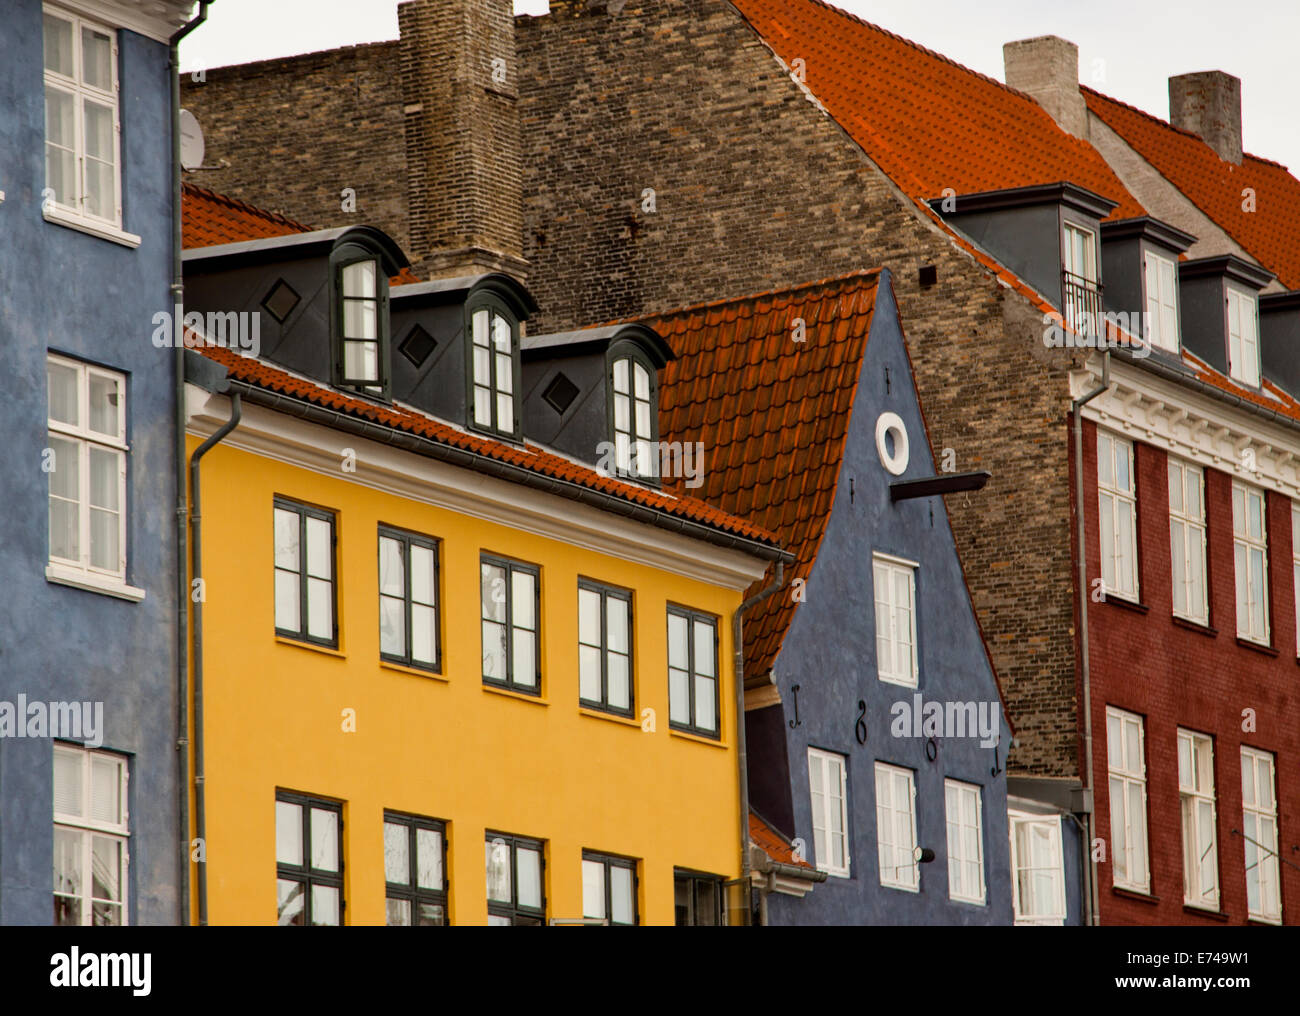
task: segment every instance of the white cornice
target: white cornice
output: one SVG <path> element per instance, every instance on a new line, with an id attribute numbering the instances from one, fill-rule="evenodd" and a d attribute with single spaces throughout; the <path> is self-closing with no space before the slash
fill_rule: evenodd
<path id="1" fill-rule="evenodd" d="M 1138 367 L 1112 358 L 1109 390 L 1083 406 L 1083 417 L 1131 439 L 1159 447 L 1180 457 L 1294 499 L 1300 499 L 1300 432 L 1250 413 Z M 1098 385 L 1100 376 L 1100 357 L 1092 356 L 1086 368 L 1070 374 L 1071 394 L 1075 399 Z"/>
<path id="2" fill-rule="evenodd" d="M 52 0 L 52 6 L 62 7 L 110 26 L 127 29 L 164 44 L 168 43 L 171 36 L 191 19 L 196 5 L 195 0 Z"/>
<path id="3" fill-rule="evenodd" d="M 741 592 L 765 574 L 767 562 L 738 550 L 726 549 L 518 484 L 244 403 L 240 425 L 223 441 L 225 445 L 314 472 L 628 561 Z M 187 433 L 205 439 L 230 418 L 230 400 L 186 384 Z M 356 472 L 342 473 L 343 448 L 356 451 Z"/>

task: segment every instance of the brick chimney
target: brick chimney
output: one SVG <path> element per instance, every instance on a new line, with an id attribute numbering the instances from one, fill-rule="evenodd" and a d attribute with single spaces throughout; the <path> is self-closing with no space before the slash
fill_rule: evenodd
<path id="1" fill-rule="evenodd" d="M 1173 125 L 1198 135 L 1225 161 L 1240 165 L 1243 157 L 1241 115 L 1241 80 L 1222 71 L 1205 71 L 1171 77 L 1168 82 L 1170 121 Z"/>
<path id="2" fill-rule="evenodd" d="M 401 68 L 405 122 L 410 253 L 417 275 L 434 278 L 500 270 L 523 281 L 527 268 L 522 245 L 522 168 L 518 97 L 519 68 L 517 64 L 512 0 L 413 0 L 398 6 Z"/>
<path id="3" fill-rule="evenodd" d="M 1076 137 L 1087 137 L 1087 115 L 1086 106 L 1078 87 L 1078 48 L 1073 42 L 1054 36 L 1045 36 L 1007 43 L 1003 46 L 1005 84 L 1033 97 L 1052 117 L 1062 129 Z"/>

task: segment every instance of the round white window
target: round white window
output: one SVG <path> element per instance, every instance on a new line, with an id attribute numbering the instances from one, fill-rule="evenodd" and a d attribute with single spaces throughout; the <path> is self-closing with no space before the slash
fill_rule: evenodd
<path id="1" fill-rule="evenodd" d="M 896 476 L 900 475 L 906 470 L 909 460 L 909 446 L 907 433 L 902 420 L 896 413 L 887 412 L 880 415 L 876 427 L 876 445 L 881 462 L 890 473 Z"/>

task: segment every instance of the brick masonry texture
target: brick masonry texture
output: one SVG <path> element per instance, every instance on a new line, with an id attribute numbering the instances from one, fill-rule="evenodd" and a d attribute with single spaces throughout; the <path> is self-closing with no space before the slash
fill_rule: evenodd
<path id="1" fill-rule="evenodd" d="M 1025 299 L 1004 287 L 917 210 L 834 121 L 806 97 L 732 5 L 718 0 L 629 3 L 618 14 L 553 0 L 550 17 L 516 19 L 523 251 L 529 284 L 541 307 L 527 329 L 536 334 L 791 286 L 871 267 L 890 267 L 936 460 L 952 448 L 958 471 L 988 469 L 994 476 L 983 492 L 947 498 L 953 530 L 1019 741 L 1008 766 L 1014 772 L 1076 778 L 1079 770 L 1067 414 L 1069 352 L 1043 348 L 1041 317 Z M 232 169 L 200 175 L 202 184 L 321 227 L 371 221 L 399 239 L 423 275 L 445 268 L 437 243 L 454 247 L 465 240 L 435 231 L 433 220 L 457 218 L 450 185 L 420 186 L 420 166 L 407 177 L 409 152 L 433 150 L 414 133 L 398 44 L 388 43 L 209 72 L 206 85 L 185 84 L 185 100 L 209 134 L 209 163 L 225 157 Z M 337 193 L 346 185 L 357 189 L 357 214 L 342 214 Z M 938 283 L 922 289 L 917 270 L 935 266 Z M 655 190 L 655 213 L 641 211 L 645 189 Z"/>

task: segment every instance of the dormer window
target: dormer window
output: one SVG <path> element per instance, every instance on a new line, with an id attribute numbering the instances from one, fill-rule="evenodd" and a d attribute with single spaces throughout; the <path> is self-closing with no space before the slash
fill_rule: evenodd
<path id="1" fill-rule="evenodd" d="M 358 244 L 346 244 L 335 251 L 331 259 L 335 290 L 336 384 L 352 388 L 383 398 L 388 396 L 388 339 L 389 335 L 388 282 L 376 255 Z"/>
<path id="2" fill-rule="evenodd" d="M 611 368 L 612 418 L 616 467 L 622 475 L 651 479 L 658 477 L 659 469 L 657 434 L 657 374 L 640 356 L 620 355 L 613 359 Z"/>
<path id="3" fill-rule="evenodd" d="M 1063 262 L 1064 269 L 1063 289 L 1065 320 L 1068 327 L 1077 332 L 1091 334 L 1096 328 L 1101 309 L 1100 293 L 1098 283 L 1096 241 L 1094 233 L 1078 225 L 1067 223 L 1064 227 Z"/>
<path id="4" fill-rule="evenodd" d="M 494 432 L 502 436 L 514 438 L 519 436 L 518 414 L 516 408 L 517 377 L 519 368 L 518 324 L 502 305 L 493 300 L 470 309 L 471 365 L 471 421 L 475 428 Z"/>
<path id="5" fill-rule="evenodd" d="M 1145 255 L 1145 290 L 1148 319 L 1147 326 L 1147 339 L 1152 346 L 1174 353 L 1179 353 L 1177 274 L 1175 263 L 1172 259 L 1148 251 Z"/>
<path id="6" fill-rule="evenodd" d="M 1227 322 L 1229 374 L 1235 380 L 1253 387 L 1258 387 L 1260 383 L 1260 365 L 1256 298 L 1254 294 L 1229 286 L 1227 290 Z"/>

